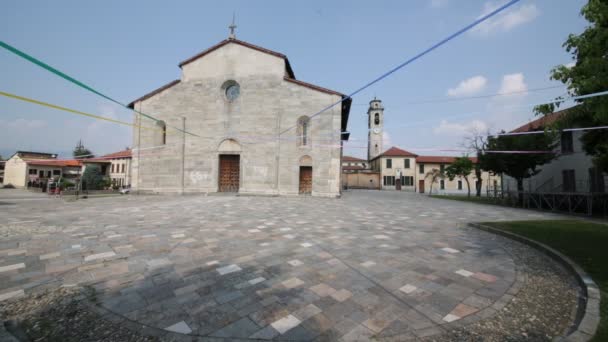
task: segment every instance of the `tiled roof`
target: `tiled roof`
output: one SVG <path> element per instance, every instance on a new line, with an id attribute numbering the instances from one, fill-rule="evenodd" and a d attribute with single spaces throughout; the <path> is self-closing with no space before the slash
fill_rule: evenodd
<path id="1" fill-rule="evenodd" d="M 108 159 L 128 158 L 131 158 L 132 156 L 132 151 L 131 149 L 127 149 L 125 150 L 109 154 L 103 156 L 103 158 Z"/>
<path id="2" fill-rule="evenodd" d="M 48 166 L 67 167 L 77 167 L 82 165 L 80 160 L 57 160 L 51 159 L 47 160 L 37 159 L 35 160 L 25 159 L 28 165 Z"/>
<path id="3" fill-rule="evenodd" d="M 419 156 L 415 159 L 417 163 L 425 163 L 446 164 L 450 164 L 454 162 L 457 157 L 451 156 Z M 477 163 L 477 158 L 475 157 L 469 157 L 469 158 L 473 163 Z"/>
<path id="4" fill-rule="evenodd" d="M 417 157 L 417 155 L 408 151 L 401 149 L 397 147 L 394 146 L 372 159 L 376 159 L 382 157 Z"/>
<path id="5" fill-rule="evenodd" d="M 533 131 L 541 130 L 550 125 L 554 123 L 565 114 L 568 109 L 565 109 L 560 111 L 545 115 L 537 119 L 527 123 L 511 131 L 511 133 L 517 133 Z"/>
<path id="6" fill-rule="evenodd" d="M 367 162 L 367 160 L 362 159 L 350 156 L 343 156 L 342 159 L 343 162 Z"/>

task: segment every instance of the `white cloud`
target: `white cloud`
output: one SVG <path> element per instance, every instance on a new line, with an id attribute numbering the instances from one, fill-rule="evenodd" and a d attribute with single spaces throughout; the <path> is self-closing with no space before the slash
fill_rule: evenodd
<path id="1" fill-rule="evenodd" d="M 448 2 L 450 0 L 430 0 L 430 4 L 432 8 L 439 8 L 445 6 Z"/>
<path id="2" fill-rule="evenodd" d="M 446 120 L 442 120 L 438 126 L 433 128 L 433 132 L 437 135 L 441 135 L 454 136 L 462 137 L 472 132 L 484 132 L 488 130 L 488 126 L 485 122 L 478 120 L 473 120 L 469 122 L 463 123 L 451 123 Z"/>
<path id="3" fill-rule="evenodd" d="M 530 22 L 540 15 L 540 11 L 535 4 L 526 4 L 508 9 L 472 29 L 471 33 L 483 36 L 487 36 L 493 33 L 500 32 L 506 32 L 526 23 Z M 490 1 L 485 3 L 481 15 L 477 18 L 479 18 L 495 10 L 504 4 L 504 2 L 496 2 Z"/>
<path id="4" fill-rule="evenodd" d="M 525 94 L 528 89 L 527 85 L 525 81 L 523 73 L 517 73 L 511 74 L 504 75 L 502 80 L 500 90 L 499 88 L 499 93 L 503 94 L 504 93 L 511 93 L 516 92 Z"/>
<path id="5" fill-rule="evenodd" d="M 452 97 L 461 96 L 466 96 L 475 94 L 479 92 L 484 89 L 487 83 L 487 79 L 482 76 L 475 76 L 468 79 L 464 80 L 459 83 L 457 87 L 448 89 L 447 95 Z"/>

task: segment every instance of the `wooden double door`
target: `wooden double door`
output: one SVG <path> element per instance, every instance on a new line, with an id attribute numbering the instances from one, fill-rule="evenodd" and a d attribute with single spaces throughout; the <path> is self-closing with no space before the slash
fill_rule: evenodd
<path id="1" fill-rule="evenodd" d="M 302 194 L 311 194 L 312 192 L 312 167 L 308 166 L 301 166 L 300 168 L 299 181 L 299 193 Z"/>
<path id="2" fill-rule="evenodd" d="M 240 155 L 219 155 L 219 192 L 238 192 L 239 188 L 240 180 Z"/>

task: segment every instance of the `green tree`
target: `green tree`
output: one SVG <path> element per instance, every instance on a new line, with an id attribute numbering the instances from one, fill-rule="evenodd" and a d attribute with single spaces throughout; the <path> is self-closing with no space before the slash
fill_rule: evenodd
<path id="1" fill-rule="evenodd" d="M 581 15 L 591 24 L 580 34 L 570 34 L 563 46 L 572 56 L 574 62 L 573 65 L 560 65 L 551 70 L 551 79 L 560 81 L 568 86 L 570 95 L 579 96 L 608 90 L 608 0 L 591 0 L 581 9 Z M 567 110 L 565 115 L 556 124 L 556 129 L 564 128 L 576 125 L 585 127 L 602 126 L 608 125 L 608 97 L 600 96 L 587 99 L 577 100 L 578 105 Z M 584 151 L 593 157 L 593 162 L 596 167 L 604 172 L 608 172 L 608 130 L 594 130 L 585 132 L 581 139 Z M 537 106 L 535 111 L 540 114 L 548 114 L 554 111 L 560 103 Z"/>
<path id="2" fill-rule="evenodd" d="M 555 134 L 528 134 L 526 135 L 498 136 L 488 137 L 487 145 L 487 149 L 478 162 L 483 170 L 491 171 L 495 173 L 503 173 L 516 179 L 519 194 L 520 204 L 523 200 L 523 180 L 536 174 L 540 171 L 537 167 L 547 163 L 554 159 L 555 155 L 552 151 L 557 146 Z M 533 151 L 542 153 L 493 153 L 490 151 Z"/>
<path id="3" fill-rule="evenodd" d="M 470 183 L 468 178 L 474 168 L 474 164 L 468 156 L 464 156 L 456 158 L 454 162 L 448 166 L 445 170 L 445 174 L 450 181 L 452 181 L 457 177 L 463 177 L 467 185 L 468 193 L 469 198 L 471 194 Z"/>
<path id="4" fill-rule="evenodd" d="M 87 164 L 81 180 L 82 184 L 82 190 L 98 190 L 103 188 L 106 182 L 101 172 L 100 166 L 95 164 Z"/>
<path id="5" fill-rule="evenodd" d="M 425 178 L 430 178 L 430 189 L 429 196 L 432 195 L 433 184 L 437 182 L 439 179 L 443 179 L 445 178 L 445 174 L 438 169 L 437 168 L 433 168 L 432 170 L 426 173 Z"/>
<path id="6" fill-rule="evenodd" d="M 80 159 L 93 158 L 94 156 L 91 151 L 84 147 L 81 140 L 80 139 L 73 151 L 73 157 L 76 159 Z"/>

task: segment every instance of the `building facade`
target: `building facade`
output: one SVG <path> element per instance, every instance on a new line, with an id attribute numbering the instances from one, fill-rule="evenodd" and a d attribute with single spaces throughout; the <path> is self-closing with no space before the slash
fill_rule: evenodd
<path id="1" fill-rule="evenodd" d="M 109 172 L 108 174 L 113 186 L 121 188 L 131 186 L 131 167 L 132 151 L 129 149 L 127 149 L 122 151 L 106 155 L 105 154 L 102 158 L 110 162 Z"/>
<path id="2" fill-rule="evenodd" d="M 592 159 L 583 149 L 581 139 L 585 131 L 565 131 L 559 137 L 559 141 L 555 149 L 557 158 L 546 164 L 538 167 L 539 173 L 523 181 L 524 191 L 529 192 L 564 193 L 605 193 L 608 180 L 608 175 L 599 171 L 592 163 Z M 511 133 L 520 133 L 543 130 L 555 122 L 566 113 L 567 109 L 539 118 L 515 129 Z M 504 174 L 503 181 L 503 190 L 508 192 L 517 191 L 517 180 Z"/>
<path id="3" fill-rule="evenodd" d="M 234 192 L 256 194 L 288 195 L 307 194 L 332 197 L 340 196 L 342 140 L 348 137 L 345 133 L 351 100 L 341 93 L 297 80 L 286 56 L 232 37 L 180 63 L 181 78 L 132 102 L 129 106 L 139 112 L 148 113 L 163 121 L 154 122 L 138 115 L 135 122 L 132 161 L 131 185 L 139 191 L 166 193 L 213 192 Z M 328 104 L 341 103 L 313 118 L 309 117 Z M 178 131 L 174 127 L 183 128 L 196 136 Z"/>

